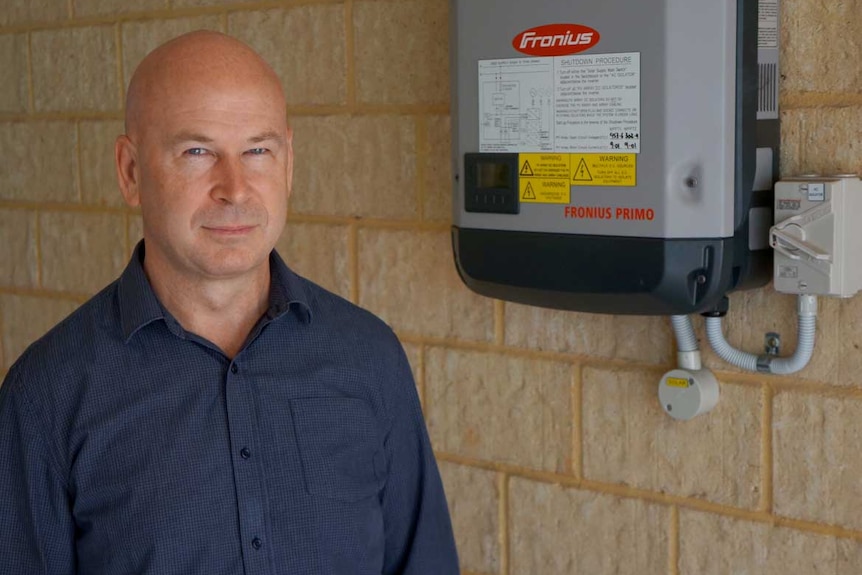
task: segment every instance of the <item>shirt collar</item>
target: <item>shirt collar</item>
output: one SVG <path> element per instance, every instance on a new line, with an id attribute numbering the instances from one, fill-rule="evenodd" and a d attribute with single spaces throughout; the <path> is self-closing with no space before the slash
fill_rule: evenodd
<path id="1" fill-rule="evenodd" d="M 269 255 L 271 280 L 269 313 L 273 319 L 282 315 L 294 308 L 300 320 L 307 324 L 312 322 L 312 310 L 310 304 L 310 299 L 306 289 L 307 283 L 287 266 L 278 253 L 273 249 Z"/>
<path id="2" fill-rule="evenodd" d="M 144 240 L 140 240 L 127 266 L 118 281 L 118 299 L 123 337 L 127 343 L 140 328 L 154 321 L 167 319 L 168 313 L 161 305 L 152 289 L 143 267 L 145 251 Z M 269 301 L 269 308 L 265 315 L 271 320 L 283 315 L 292 309 L 296 309 L 298 318 L 304 323 L 311 324 L 312 314 L 304 281 L 289 268 L 274 249 L 269 256 L 271 281 Z"/>

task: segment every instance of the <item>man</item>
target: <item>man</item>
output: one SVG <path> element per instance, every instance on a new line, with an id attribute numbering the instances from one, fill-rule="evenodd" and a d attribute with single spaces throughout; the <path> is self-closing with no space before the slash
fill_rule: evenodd
<path id="1" fill-rule="evenodd" d="M 10 371 L 0 393 L 0 563 L 3 574 L 101 574 L 456 574 L 458 566 L 445 500 L 407 361 L 393 333 L 378 319 L 292 273 L 272 249 L 285 224 L 293 157 L 283 93 L 274 72 L 249 47 L 220 33 L 196 32 L 173 40 L 146 56 L 129 83 L 125 135 L 117 139 L 115 155 L 121 190 L 128 205 L 141 207 L 145 235 L 122 276 L 27 350 Z"/>

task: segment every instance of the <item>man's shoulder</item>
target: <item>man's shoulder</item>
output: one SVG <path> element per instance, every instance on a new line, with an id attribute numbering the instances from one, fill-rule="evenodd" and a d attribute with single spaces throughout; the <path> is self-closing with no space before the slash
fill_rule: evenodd
<path id="1" fill-rule="evenodd" d="M 308 297 L 308 304 L 312 314 L 311 318 L 314 324 L 322 323 L 325 327 L 333 327 L 343 332 L 367 337 L 372 336 L 387 338 L 394 338 L 394 332 L 385 321 L 370 311 L 323 287 L 304 277 L 298 276 Z"/>
<path id="2" fill-rule="evenodd" d="M 26 349 L 10 368 L 10 376 L 14 374 L 20 383 L 31 382 L 36 386 L 61 379 L 82 368 L 90 358 L 99 353 L 96 351 L 107 341 L 120 339 L 120 332 L 116 302 L 116 282 L 113 282 L 76 309 L 69 315 L 32 343 Z"/>
<path id="3" fill-rule="evenodd" d="M 317 337 L 328 342 L 328 348 L 341 350 L 350 357 L 375 363 L 375 369 L 388 370 L 396 368 L 403 354 L 402 345 L 394 331 L 385 321 L 370 311 L 324 288 L 305 278 L 299 277 L 302 282 L 310 312 L 310 324 Z"/>

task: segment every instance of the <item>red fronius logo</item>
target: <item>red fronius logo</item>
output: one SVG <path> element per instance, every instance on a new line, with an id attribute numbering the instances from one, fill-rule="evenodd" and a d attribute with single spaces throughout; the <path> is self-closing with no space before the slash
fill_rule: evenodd
<path id="1" fill-rule="evenodd" d="M 601 36 L 597 31 L 587 26 L 576 24 L 550 24 L 532 28 L 520 33 L 513 39 L 512 44 L 515 49 L 525 54 L 536 56 L 560 56 L 573 54 L 584 51 L 598 44 Z"/>

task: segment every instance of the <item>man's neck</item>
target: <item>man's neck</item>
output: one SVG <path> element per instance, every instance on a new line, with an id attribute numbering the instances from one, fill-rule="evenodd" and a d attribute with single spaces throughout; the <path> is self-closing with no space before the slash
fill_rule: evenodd
<path id="1" fill-rule="evenodd" d="M 233 358 L 239 353 L 249 334 L 268 307 L 270 284 L 269 262 L 250 273 L 237 278 L 210 280 L 189 280 L 179 276 L 145 255 L 144 269 L 159 301 L 184 329 L 208 340 L 218 346 L 228 357 Z"/>

